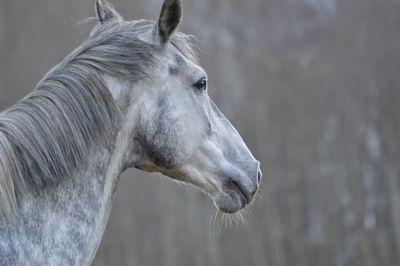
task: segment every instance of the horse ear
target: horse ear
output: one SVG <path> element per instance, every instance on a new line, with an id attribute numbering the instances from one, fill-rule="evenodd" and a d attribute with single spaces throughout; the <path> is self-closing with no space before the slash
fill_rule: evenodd
<path id="1" fill-rule="evenodd" d="M 96 0 L 96 2 L 95 7 L 97 16 L 100 23 L 102 24 L 109 20 L 114 19 L 121 19 L 121 17 L 120 15 L 114 8 L 110 3 L 105 0 Z"/>
<path id="2" fill-rule="evenodd" d="M 176 29 L 179 24 L 181 20 L 182 14 L 182 5 L 181 0 L 164 0 L 160 16 L 158 22 L 158 33 L 160 37 L 162 43 L 168 42 L 171 36 Z"/>

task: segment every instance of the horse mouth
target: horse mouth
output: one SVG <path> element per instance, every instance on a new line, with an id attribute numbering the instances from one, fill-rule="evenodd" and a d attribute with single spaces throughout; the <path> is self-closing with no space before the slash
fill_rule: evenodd
<path id="1" fill-rule="evenodd" d="M 246 196 L 246 194 L 238 183 L 234 181 L 227 181 L 222 184 L 222 190 L 217 193 L 213 196 L 212 196 L 214 203 L 218 209 L 222 212 L 227 213 L 234 213 L 244 208 L 252 202 L 252 197 Z"/>
<path id="2" fill-rule="evenodd" d="M 244 191 L 241 187 L 238 182 L 234 181 L 230 181 L 226 183 L 224 187 L 229 190 L 231 191 L 235 191 L 236 195 L 239 195 L 240 199 L 242 203 L 242 205 L 246 205 L 250 203 L 252 199 L 253 198 L 248 197 Z"/>

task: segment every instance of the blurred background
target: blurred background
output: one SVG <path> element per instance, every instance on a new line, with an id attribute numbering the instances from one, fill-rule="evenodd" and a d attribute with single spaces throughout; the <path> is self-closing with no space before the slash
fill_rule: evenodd
<path id="1" fill-rule="evenodd" d="M 220 108 L 236 127 L 262 165 L 264 176 L 263 192 L 246 215 L 248 225 L 226 229 L 220 215 L 214 222 L 214 206 L 207 196 L 192 188 L 181 188 L 168 179 L 134 170 L 126 172 L 121 179 L 109 223 L 94 265 L 241 266 L 245 265 L 268 266 L 360 265 L 367 266 L 400 266 L 400 0 L 217 0 L 184 0 L 184 16 L 180 30 L 196 36 L 202 64 L 209 74 L 210 93 Z M 0 0 L 0 108 L 4 109 L 28 93 L 49 69 L 83 41 L 94 23 L 76 23 L 94 15 L 93 0 Z M 112 0 L 115 7 L 128 19 L 157 19 L 163 0 Z"/>

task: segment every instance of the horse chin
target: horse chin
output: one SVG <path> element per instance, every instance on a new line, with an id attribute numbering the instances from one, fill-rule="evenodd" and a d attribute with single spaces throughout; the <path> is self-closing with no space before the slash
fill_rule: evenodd
<path id="1" fill-rule="evenodd" d="M 241 210 L 242 209 L 246 206 L 246 201 L 244 197 L 238 193 L 232 193 L 234 192 L 229 193 L 225 192 L 220 192 L 215 195 L 212 198 L 216 207 L 222 212 L 231 214 Z"/>

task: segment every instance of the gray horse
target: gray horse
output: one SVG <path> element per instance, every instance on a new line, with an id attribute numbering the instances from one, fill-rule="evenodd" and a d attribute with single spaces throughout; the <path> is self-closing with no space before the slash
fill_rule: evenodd
<path id="1" fill-rule="evenodd" d="M 29 95 L 0 114 L 0 265 L 87 265 L 91 263 L 99 246 L 110 212 L 120 174 L 127 168 L 133 167 L 150 172 L 158 172 L 177 180 L 194 185 L 209 195 L 219 210 L 226 213 L 235 213 L 251 203 L 259 186 L 261 175 L 258 164 L 235 129 L 207 95 L 207 74 L 198 64 L 188 36 L 175 31 L 181 19 L 181 0 L 165 0 L 158 21 L 125 21 L 108 2 L 97 0 L 96 5 L 98 23 L 86 41 L 49 72 Z"/>

